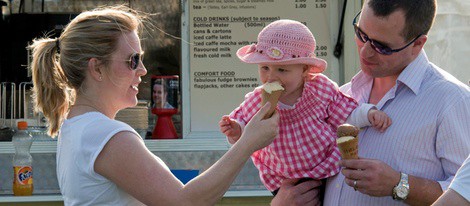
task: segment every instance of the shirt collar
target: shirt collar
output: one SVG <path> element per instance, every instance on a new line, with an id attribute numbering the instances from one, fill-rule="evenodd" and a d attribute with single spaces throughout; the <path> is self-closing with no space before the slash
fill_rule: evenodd
<path id="1" fill-rule="evenodd" d="M 412 90 L 415 95 L 419 93 L 420 87 L 425 76 L 425 74 L 429 64 L 429 61 L 427 56 L 424 50 L 422 50 L 418 56 L 404 69 L 398 77 L 397 79 L 397 83 L 400 82 L 405 85 Z"/>
<path id="2" fill-rule="evenodd" d="M 401 73 L 397 79 L 397 83 L 400 82 L 408 87 L 416 94 L 418 93 L 423 80 L 425 76 L 425 73 L 428 67 L 429 61 L 427 56 L 424 50 L 422 50 L 415 60 L 412 61 Z M 354 94 L 358 94 L 370 91 L 372 84 L 373 78 L 361 71 L 351 79 L 351 92 Z"/>
<path id="3" fill-rule="evenodd" d="M 371 76 L 364 74 L 361 69 L 353 78 L 352 78 L 350 83 L 352 96 L 356 97 L 361 99 L 355 99 L 359 102 L 368 102 L 369 95 L 372 85 L 373 79 Z"/>

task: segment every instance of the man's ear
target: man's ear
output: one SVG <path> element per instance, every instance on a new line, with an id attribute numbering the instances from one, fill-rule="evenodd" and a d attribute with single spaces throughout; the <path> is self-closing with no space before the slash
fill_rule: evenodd
<path id="1" fill-rule="evenodd" d="M 88 70 L 90 73 L 91 77 L 97 81 L 102 81 L 103 77 L 103 74 L 101 61 L 96 58 L 91 58 L 88 62 Z"/>
<path id="2" fill-rule="evenodd" d="M 422 35 L 413 43 L 412 48 L 412 53 L 417 55 L 418 54 L 419 54 L 424 46 L 425 42 L 426 44 L 427 39 L 427 35 Z"/>

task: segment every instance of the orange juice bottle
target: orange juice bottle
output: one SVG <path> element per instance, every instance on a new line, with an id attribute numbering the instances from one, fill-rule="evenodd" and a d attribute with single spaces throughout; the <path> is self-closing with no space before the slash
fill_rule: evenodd
<path id="1" fill-rule="evenodd" d="M 13 158 L 13 168 L 14 172 L 13 185 L 13 192 L 15 196 L 27 196 L 32 195 L 33 189 L 32 157 L 30 153 L 30 149 L 32 144 L 32 136 L 28 133 L 27 128 L 27 122 L 21 120 L 18 124 L 18 129 L 12 139 L 12 142 L 15 148 L 15 154 Z"/>

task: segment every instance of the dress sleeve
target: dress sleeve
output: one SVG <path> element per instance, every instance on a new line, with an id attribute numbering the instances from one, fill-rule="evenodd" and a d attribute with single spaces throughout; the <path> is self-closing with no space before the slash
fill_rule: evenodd
<path id="1" fill-rule="evenodd" d="M 319 76 L 317 84 L 320 84 L 320 87 L 325 87 L 321 90 L 327 91 L 320 95 L 325 95 L 329 96 L 328 105 L 327 109 L 328 117 L 326 120 L 333 128 L 337 128 L 340 125 L 346 122 L 347 118 L 358 105 L 356 101 L 351 97 L 347 95 L 340 91 L 336 83 L 326 77 L 322 75 L 323 76 Z"/>
<path id="2" fill-rule="evenodd" d="M 246 94 L 245 97 L 244 101 L 234 110 L 229 114 L 230 118 L 234 119 L 242 126 L 246 125 L 257 112 L 260 108 L 261 101 L 261 97 L 259 88 L 256 88 L 255 90 Z"/>

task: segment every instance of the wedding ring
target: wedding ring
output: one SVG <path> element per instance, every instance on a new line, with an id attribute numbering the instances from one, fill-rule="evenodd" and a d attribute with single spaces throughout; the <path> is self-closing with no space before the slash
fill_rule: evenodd
<path id="1" fill-rule="evenodd" d="M 354 190 L 357 191 L 357 180 L 354 180 L 353 185 Z"/>

